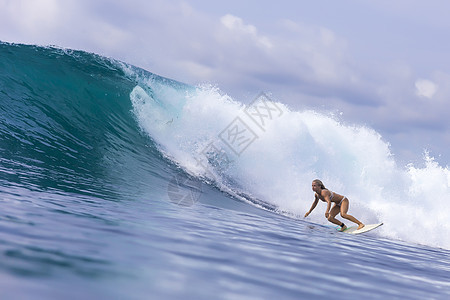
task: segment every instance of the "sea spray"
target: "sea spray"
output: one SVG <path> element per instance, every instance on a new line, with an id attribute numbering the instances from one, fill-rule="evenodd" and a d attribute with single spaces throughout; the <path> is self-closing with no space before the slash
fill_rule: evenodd
<path id="1" fill-rule="evenodd" d="M 281 103 L 272 102 L 283 112 L 262 130 L 244 113 L 249 107 L 231 98 L 212 86 L 201 86 L 187 90 L 165 85 L 153 79 L 135 88 L 130 95 L 136 117 L 142 129 L 159 144 L 161 150 L 189 173 L 214 180 L 216 185 L 237 196 L 246 195 L 255 203 L 269 203 L 275 210 L 301 217 L 309 208 L 313 200 L 311 181 L 316 178 L 322 179 L 328 188 L 350 198 L 350 213 L 366 223 L 384 222 L 385 226 L 377 232 L 387 237 L 450 249 L 450 231 L 448 219 L 450 207 L 447 203 L 450 194 L 449 171 L 428 157 L 424 168 L 398 166 L 390 150 L 389 145 L 378 132 L 365 126 L 349 125 L 333 117 L 313 111 L 293 111 Z M 237 117 L 250 128 L 257 137 L 241 154 L 224 144 L 221 134 Z M 321 204 L 310 217 L 314 222 L 327 223 L 324 217 L 325 205 Z M 210 159 L 214 154 L 218 157 L 226 158 L 226 165 Z M 210 148 L 205 159 L 205 149 L 211 144 L 220 146 Z"/>

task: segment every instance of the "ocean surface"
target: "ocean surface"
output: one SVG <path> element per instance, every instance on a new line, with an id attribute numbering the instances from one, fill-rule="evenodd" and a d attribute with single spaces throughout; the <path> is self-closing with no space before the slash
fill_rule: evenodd
<path id="1" fill-rule="evenodd" d="M 373 129 L 345 122 L 337 117 L 310 110 L 295 111 L 263 92 L 246 104 L 232 98 L 218 88 L 210 85 L 190 86 L 112 59 L 85 52 L 59 48 L 0 43 L 0 299 L 450 299 L 450 176 L 448 167 L 440 165 L 427 155 L 421 166 L 398 165 L 387 141 Z M 324 219 L 325 204 L 320 203 L 308 218 L 302 218 L 314 200 L 310 181 L 319 177 L 326 186 L 350 199 L 350 213 L 365 223 L 384 222 L 383 226 L 369 233 L 356 236 L 339 232 Z"/>

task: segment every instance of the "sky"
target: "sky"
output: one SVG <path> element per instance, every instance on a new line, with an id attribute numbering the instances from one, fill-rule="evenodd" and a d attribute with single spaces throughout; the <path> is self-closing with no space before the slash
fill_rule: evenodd
<path id="1" fill-rule="evenodd" d="M 194 85 L 206 83 L 212 84 L 238 101 L 248 103 L 262 91 L 269 93 L 273 100 L 285 103 L 293 110 L 313 109 L 335 116 L 345 123 L 369 126 L 381 134 L 382 138 L 391 145 L 392 153 L 398 162 L 420 164 L 428 151 L 443 167 L 450 161 L 450 109 L 450 17 L 450 2 L 442 0 L 372 0 L 263 1 L 247 0 L 210 1 L 202 0 L 126 0 L 0 0 L 0 41 L 8 42 L 56 46 L 93 52 L 132 64 L 159 75 Z"/>

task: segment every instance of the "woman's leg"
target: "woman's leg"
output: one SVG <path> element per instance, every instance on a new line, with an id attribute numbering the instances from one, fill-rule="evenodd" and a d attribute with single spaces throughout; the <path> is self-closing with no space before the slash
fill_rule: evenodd
<path id="1" fill-rule="evenodd" d="M 330 213 L 327 219 L 331 222 L 337 225 L 341 226 L 342 224 L 342 222 L 341 222 L 334 217 L 339 213 L 340 209 L 335 203 L 334 205 L 330 211 Z"/>
<path id="2" fill-rule="evenodd" d="M 346 198 L 345 197 L 341 204 L 340 209 L 340 213 L 342 217 L 351 221 L 359 225 L 358 228 L 359 229 L 363 228 L 364 226 L 364 224 L 351 215 L 349 214 L 347 214 L 349 207 L 349 200 Z"/>

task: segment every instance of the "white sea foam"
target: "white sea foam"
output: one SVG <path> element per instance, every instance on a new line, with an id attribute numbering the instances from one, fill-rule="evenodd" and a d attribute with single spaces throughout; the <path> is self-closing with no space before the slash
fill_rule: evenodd
<path id="1" fill-rule="evenodd" d="M 137 120 L 144 131 L 160 145 L 162 151 L 191 173 L 217 181 L 217 185 L 230 191 L 243 192 L 255 199 L 265 202 L 293 215 L 303 216 L 312 204 L 311 180 L 319 177 L 328 188 L 350 198 L 350 213 L 365 223 L 385 222 L 377 232 L 386 237 L 437 247 L 450 249 L 450 207 L 448 203 L 450 194 L 450 179 L 449 168 L 441 166 L 430 157 L 425 156 L 425 167 L 420 168 L 413 165 L 398 166 L 391 154 L 388 143 L 375 130 L 362 126 L 348 126 L 332 117 L 312 111 L 292 111 L 281 103 L 265 102 L 266 109 L 261 105 L 259 110 L 260 116 L 265 115 L 263 127 L 258 121 L 257 115 L 247 114 L 245 110 L 251 111 L 257 104 L 244 105 L 223 94 L 214 87 L 204 86 L 187 90 L 156 79 L 151 79 L 135 88 L 130 95 Z M 321 203 L 309 217 L 315 222 L 326 223 L 324 216 L 325 204 Z M 247 129 L 247 135 L 242 137 L 232 135 Z"/>

